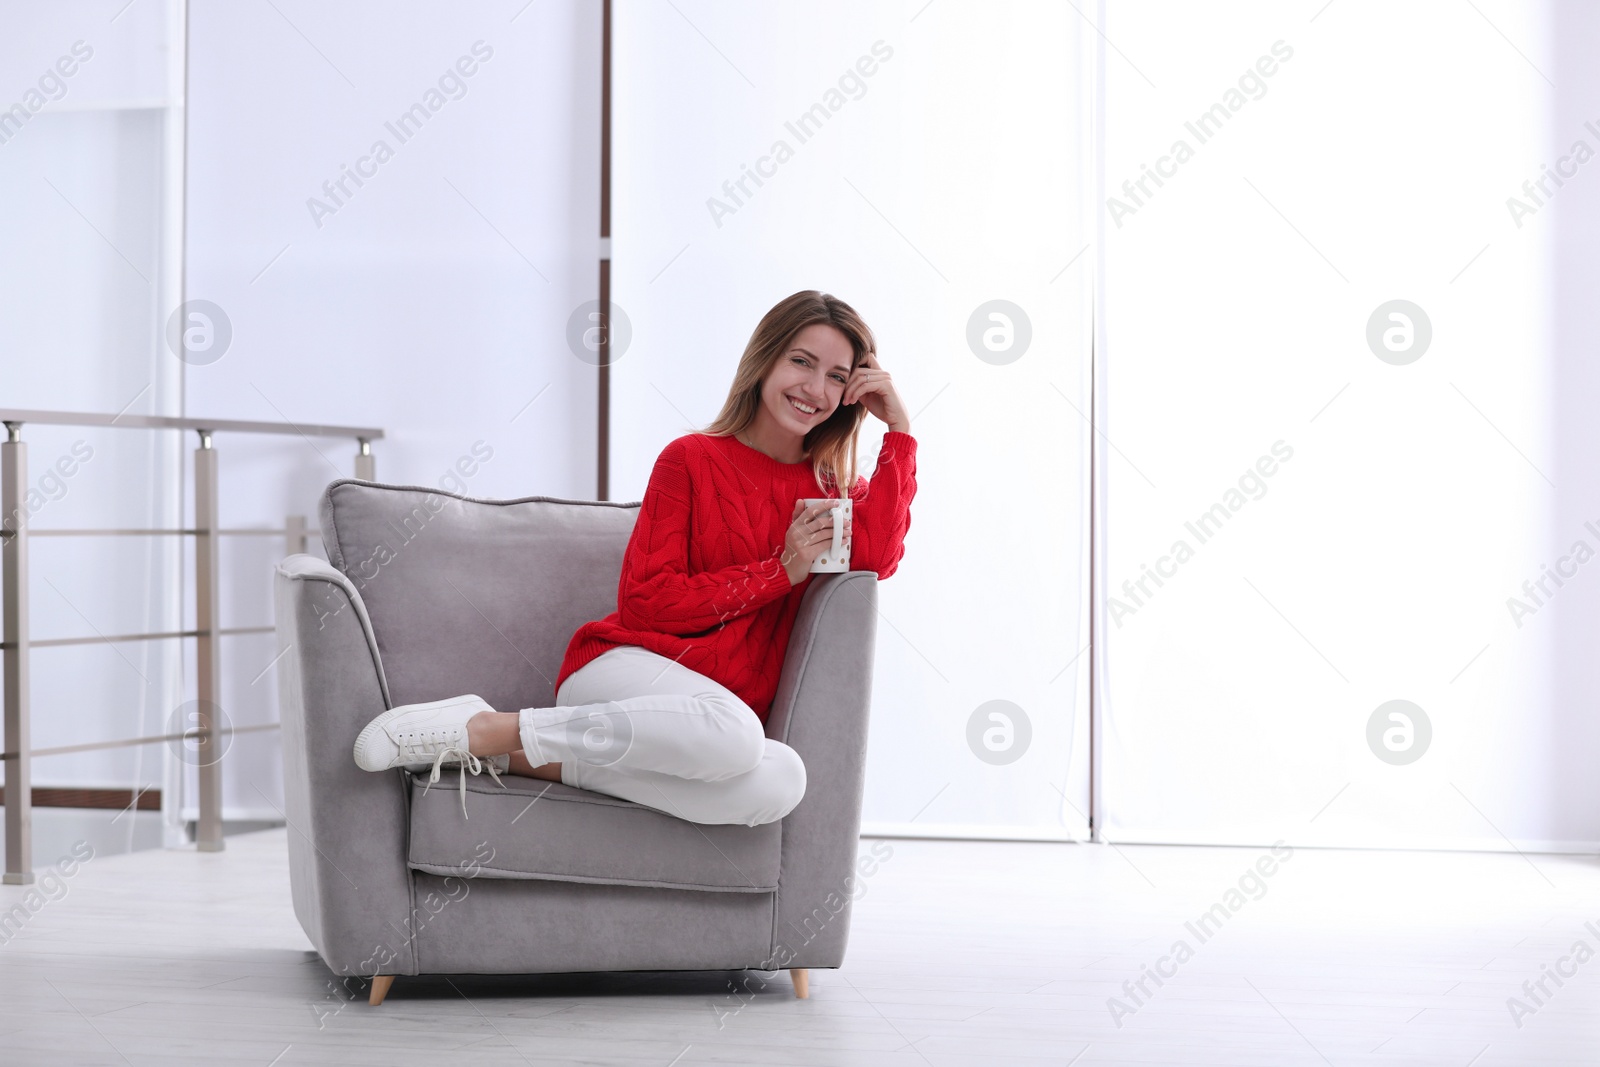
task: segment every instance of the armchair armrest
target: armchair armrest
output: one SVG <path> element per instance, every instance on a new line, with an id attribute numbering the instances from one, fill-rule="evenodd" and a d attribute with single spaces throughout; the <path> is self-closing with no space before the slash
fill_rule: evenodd
<path id="1" fill-rule="evenodd" d="M 766 724 L 767 737 L 791 745 L 801 757 L 807 772 L 806 794 L 799 805 L 782 821 L 781 867 L 775 905 L 771 969 L 839 967 L 844 957 L 855 885 L 877 617 L 877 573 L 864 570 L 815 577 L 808 588 L 791 633 L 782 674 Z"/>
<path id="2" fill-rule="evenodd" d="M 291 891 L 295 913 L 311 942 L 331 969 L 346 975 L 419 973 L 411 930 L 413 880 L 407 867 L 408 800 L 401 772 L 371 773 L 357 768 L 351 751 L 360 729 L 389 706 L 389 694 L 374 633 L 359 592 L 345 575 L 314 555 L 295 554 L 277 564 L 274 580 L 277 639 L 284 652 L 278 666 L 286 815 L 289 831 Z"/>

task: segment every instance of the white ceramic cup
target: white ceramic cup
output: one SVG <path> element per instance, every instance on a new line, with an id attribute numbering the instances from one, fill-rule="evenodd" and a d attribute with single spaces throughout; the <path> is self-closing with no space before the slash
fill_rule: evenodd
<path id="1" fill-rule="evenodd" d="M 853 513 L 853 500 L 848 498 L 806 498 L 801 501 L 804 508 L 820 505 L 830 505 L 833 512 L 833 539 L 829 547 L 812 562 L 808 573 L 823 573 L 844 572 L 850 570 L 851 540 L 851 524 Z"/>

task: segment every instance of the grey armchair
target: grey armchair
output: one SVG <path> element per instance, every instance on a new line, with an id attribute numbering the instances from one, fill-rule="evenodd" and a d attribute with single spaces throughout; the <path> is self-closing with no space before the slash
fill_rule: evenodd
<path id="1" fill-rule="evenodd" d="M 581 623 L 614 611 L 622 556 L 640 505 L 533 498 L 490 502 L 430 489 L 345 479 L 328 485 L 319 507 L 328 562 L 304 553 L 285 558 L 275 573 L 282 735 L 293 907 L 305 932 L 330 970 L 371 979 L 369 1003 L 381 1003 L 396 975 L 647 970 L 789 969 L 798 997 L 807 995 L 806 968 L 838 968 L 844 959 L 854 889 L 876 615 L 876 574 L 870 570 L 814 576 L 803 600 L 765 732 L 797 750 L 807 767 L 808 792 L 783 821 L 759 827 L 698 825 L 606 795 L 519 776 L 467 776 L 464 820 L 455 768 L 427 791 L 427 773 L 361 771 L 351 750 L 359 729 L 387 707 L 473 692 L 501 710 L 554 705 L 554 680 L 569 637 Z"/>

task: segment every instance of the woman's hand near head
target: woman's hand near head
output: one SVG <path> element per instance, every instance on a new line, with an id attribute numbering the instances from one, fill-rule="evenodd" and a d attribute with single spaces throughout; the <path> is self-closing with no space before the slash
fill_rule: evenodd
<path id="1" fill-rule="evenodd" d="M 888 372 L 881 368 L 874 353 L 867 352 L 863 362 L 853 370 L 841 399 L 841 406 L 861 402 L 872 415 L 886 423 L 891 431 L 910 433 L 909 416 Z"/>
<path id="2" fill-rule="evenodd" d="M 832 505 L 825 504 L 806 506 L 803 501 L 796 499 L 791 525 L 788 529 L 780 561 L 794 586 L 805 579 L 813 562 L 826 549 L 831 546 L 833 531 Z"/>

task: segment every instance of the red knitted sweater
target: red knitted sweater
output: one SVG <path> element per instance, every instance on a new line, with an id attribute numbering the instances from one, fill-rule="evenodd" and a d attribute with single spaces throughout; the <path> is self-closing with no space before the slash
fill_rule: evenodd
<path id="1" fill-rule="evenodd" d="M 558 690 L 568 676 L 608 649 L 624 644 L 644 647 L 710 677 L 742 698 L 764 723 L 777 688 L 790 634 L 811 575 L 793 586 L 779 560 L 796 499 L 825 497 L 809 462 L 781 463 L 734 438 L 692 433 L 669 442 L 655 463 L 623 560 L 615 613 L 582 625 L 571 638 L 555 683 Z M 851 570 L 873 570 L 883 579 L 894 573 L 903 554 L 915 489 L 916 440 L 905 432 L 886 432 L 873 476 L 859 479 L 852 491 Z"/>

